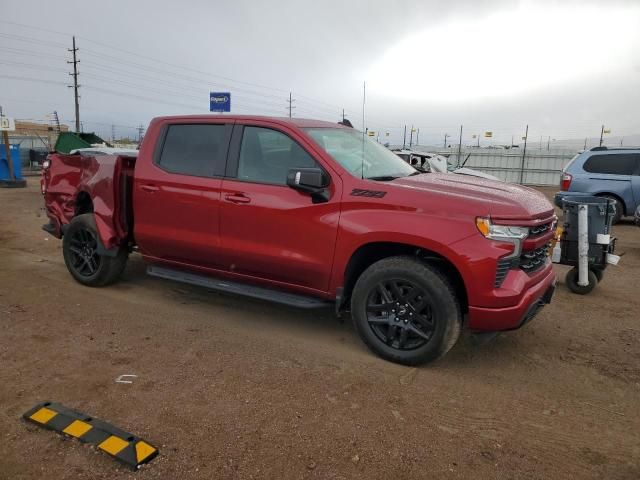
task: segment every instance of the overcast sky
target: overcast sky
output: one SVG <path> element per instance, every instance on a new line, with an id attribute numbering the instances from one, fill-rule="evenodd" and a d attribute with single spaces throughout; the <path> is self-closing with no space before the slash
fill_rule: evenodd
<path id="1" fill-rule="evenodd" d="M 9 116 L 42 119 L 56 109 L 64 122 L 73 125 L 73 91 L 67 87 L 72 34 L 77 36 L 80 62 L 81 114 L 85 129 L 111 134 L 110 123 L 116 124 L 116 135 L 135 135 L 134 127 L 157 115 L 207 112 L 209 90 L 231 91 L 233 112 L 285 115 L 289 90 L 293 93 L 296 116 L 338 120 L 343 107 L 354 124 L 361 129 L 363 85 L 366 80 L 366 126 L 371 130 L 390 133 L 389 140 L 398 141 L 405 123 L 420 128 L 420 143 L 440 142 L 445 133 L 457 136 L 462 123 L 465 142 L 471 142 L 471 135 L 492 130 L 497 143 L 522 135 L 528 122 L 532 137 L 575 138 L 596 137 L 603 122 L 616 136 L 640 134 L 640 1 L 502 1 L 498 0 L 436 1 L 325 1 L 321 0 L 223 1 L 69 1 L 3 0 L 0 21 L 0 102 Z"/>

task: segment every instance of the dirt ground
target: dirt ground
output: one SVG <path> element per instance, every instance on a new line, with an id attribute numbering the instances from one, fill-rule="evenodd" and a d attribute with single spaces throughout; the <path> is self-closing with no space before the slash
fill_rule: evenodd
<path id="1" fill-rule="evenodd" d="M 5 479 L 237 479 L 253 478 L 392 479 L 494 479 L 640 479 L 640 229 L 628 223 L 615 227 L 622 264 L 607 270 L 604 281 L 590 295 L 582 297 L 569 293 L 562 281 L 567 267 L 556 267 L 560 279 L 555 301 L 524 329 L 499 336 L 494 342 L 476 347 L 465 337 L 442 361 L 417 369 L 387 363 L 371 354 L 357 337 L 349 321 L 341 325 L 330 312 L 304 312 L 148 277 L 139 258 L 132 256 L 122 282 L 108 288 L 89 289 L 74 282 L 63 265 L 60 242 L 39 230 L 45 219 L 35 177 L 24 190 L 0 189 L 0 478 Z M 21 413 L 44 400 L 55 401 L 117 425 L 160 446 L 160 456 L 135 473 L 93 448 L 21 421 Z M 121 374 L 137 374 L 132 384 L 114 383 Z"/>

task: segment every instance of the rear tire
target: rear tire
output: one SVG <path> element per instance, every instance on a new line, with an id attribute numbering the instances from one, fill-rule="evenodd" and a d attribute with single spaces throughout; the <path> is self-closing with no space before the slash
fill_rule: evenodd
<path id="1" fill-rule="evenodd" d="M 585 286 L 578 285 L 579 272 L 577 267 L 573 267 L 567 274 L 565 278 L 565 282 L 567 286 L 572 292 L 577 294 L 584 295 L 590 293 L 594 289 L 598 282 L 596 275 L 590 268 L 588 271 L 588 280 L 589 284 Z"/>
<path id="2" fill-rule="evenodd" d="M 416 365 L 435 360 L 445 355 L 458 340 L 461 330 L 461 309 L 453 289 L 447 279 L 436 270 L 412 257 L 387 257 L 371 265 L 357 280 L 351 299 L 351 311 L 356 329 L 363 341 L 372 351 L 386 360 L 407 365 Z"/>
<path id="3" fill-rule="evenodd" d="M 63 256 L 67 268 L 75 280 L 84 285 L 92 287 L 104 286 L 115 282 L 121 275 L 126 265 L 128 254 L 126 249 L 120 248 L 115 256 L 98 255 L 99 238 L 93 213 L 87 213 L 73 218 L 63 237 Z"/>

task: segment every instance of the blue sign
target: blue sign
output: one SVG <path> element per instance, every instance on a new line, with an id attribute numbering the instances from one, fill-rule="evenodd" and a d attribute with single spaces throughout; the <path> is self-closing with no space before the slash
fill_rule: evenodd
<path id="1" fill-rule="evenodd" d="M 230 92 L 210 92 L 210 112 L 231 112 L 231 107 Z"/>

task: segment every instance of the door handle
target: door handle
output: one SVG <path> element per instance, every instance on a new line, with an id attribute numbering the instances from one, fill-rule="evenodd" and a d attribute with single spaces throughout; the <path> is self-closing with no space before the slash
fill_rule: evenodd
<path id="1" fill-rule="evenodd" d="M 225 200 L 229 202 L 238 204 L 245 203 L 250 203 L 251 199 L 243 194 L 226 194 L 225 196 Z"/>
<path id="2" fill-rule="evenodd" d="M 157 192 L 159 189 L 160 188 L 156 186 L 151 184 L 145 184 L 141 186 L 141 189 L 146 192 L 151 193 Z"/>

